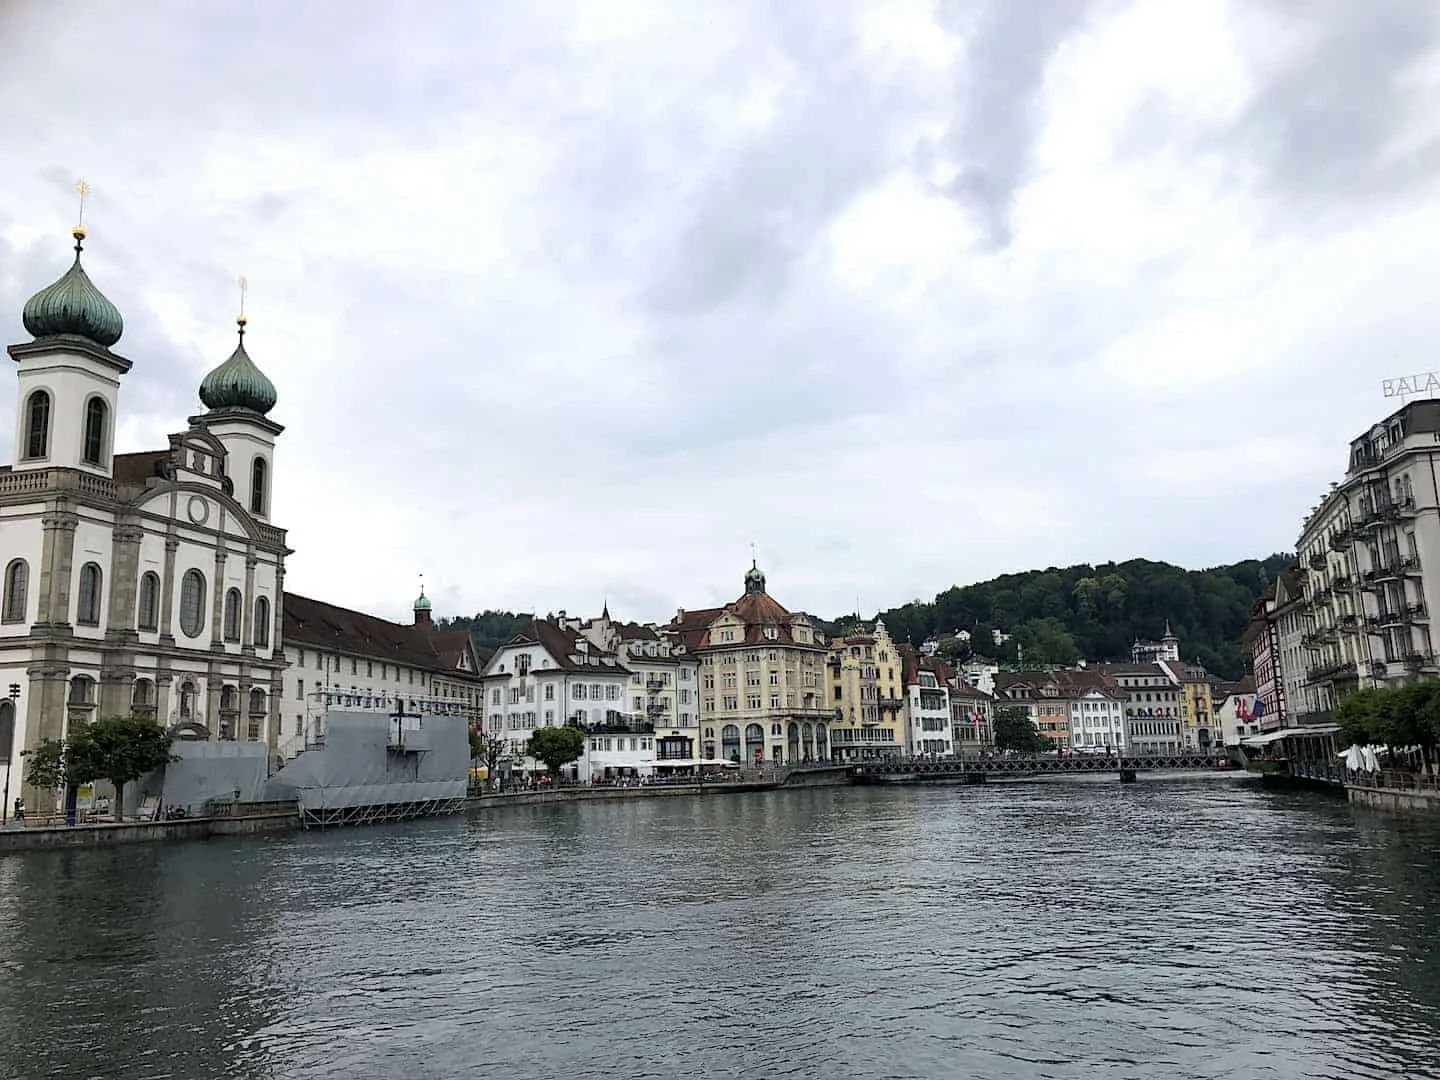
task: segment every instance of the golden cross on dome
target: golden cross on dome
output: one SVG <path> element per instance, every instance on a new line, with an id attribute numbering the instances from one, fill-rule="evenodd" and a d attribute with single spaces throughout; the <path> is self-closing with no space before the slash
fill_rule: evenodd
<path id="1" fill-rule="evenodd" d="M 239 294 L 239 312 L 237 318 L 237 324 L 243 329 L 248 321 L 245 312 L 246 297 L 248 289 L 248 282 L 246 277 L 242 276 L 237 279 Z"/>
<path id="2" fill-rule="evenodd" d="M 77 229 L 83 230 L 83 220 L 85 207 L 88 196 L 91 194 L 91 188 L 87 181 L 83 179 L 79 179 L 75 185 L 75 189 L 79 197 L 79 214 L 77 222 Z"/>

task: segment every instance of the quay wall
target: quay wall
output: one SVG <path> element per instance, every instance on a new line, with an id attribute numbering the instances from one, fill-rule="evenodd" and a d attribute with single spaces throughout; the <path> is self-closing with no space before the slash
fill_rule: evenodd
<path id="1" fill-rule="evenodd" d="M 0 830 L 0 855 L 29 851 L 109 846 L 121 844 L 202 839 L 218 836 L 257 835 L 293 831 L 300 828 L 298 809 L 292 805 L 286 808 L 213 817 L 186 818 L 178 820 L 46 826 L 12 826 Z"/>
<path id="2" fill-rule="evenodd" d="M 1354 805 L 1396 814 L 1431 814 L 1440 812 L 1440 792 L 1389 788 L 1376 788 L 1360 786 L 1351 786 L 1346 789 L 1349 802 Z"/>
<path id="3" fill-rule="evenodd" d="M 484 794 L 467 798 L 466 810 L 480 810 L 503 806 L 548 804 L 552 803 L 624 799 L 727 794 L 771 790 L 779 786 L 776 781 L 753 781 L 736 783 L 652 785 L 629 787 L 572 788 L 511 793 Z"/>

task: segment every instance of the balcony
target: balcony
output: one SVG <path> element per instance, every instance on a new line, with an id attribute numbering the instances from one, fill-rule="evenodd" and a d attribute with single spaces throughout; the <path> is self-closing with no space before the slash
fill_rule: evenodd
<path id="1" fill-rule="evenodd" d="M 600 735 L 617 734 L 653 734 L 656 726 L 648 720 L 620 720 L 591 723 L 571 719 L 566 722 L 566 726 L 574 727 L 588 734 Z"/>
<path id="2" fill-rule="evenodd" d="M 1428 614 L 1425 604 L 1422 602 L 1408 605 L 1405 610 L 1410 621 L 1428 621 Z"/>
<path id="3" fill-rule="evenodd" d="M 1347 613 L 1339 616 L 1336 621 L 1337 628 L 1343 633 L 1355 633 L 1359 628 L 1361 620 L 1357 615 Z"/>
<path id="4" fill-rule="evenodd" d="M 1350 528 L 1345 528 L 1333 533 L 1327 538 L 1330 549 L 1340 554 L 1348 551 L 1352 541 L 1352 534 Z"/>
<path id="5" fill-rule="evenodd" d="M 1346 575 L 1337 575 L 1331 583 L 1332 589 L 1337 593 L 1343 591 L 1348 591 L 1353 588 L 1354 584 L 1353 579 Z"/>
<path id="6" fill-rule="evenodd" d="M 1326 566 L 1326 558 L 1323 553 L 1315 553 L 1310 556 L 1308 560 L 1309 567 L 1314 570 L 1323 570 Z"/>

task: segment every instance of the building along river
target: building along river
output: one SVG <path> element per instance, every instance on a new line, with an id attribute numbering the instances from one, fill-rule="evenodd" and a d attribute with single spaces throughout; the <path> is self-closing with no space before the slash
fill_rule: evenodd
<path id="1" fill-rule="evenodd" d="M 351 830 L 26 855 L 0 860 L 0 1076 L 284 1080 L 496 1076 L 514 1080 L 704 1077 L 875 1078 L 1333 1078 L 1429 1076 L 1440 1059 L 1440 823 L 1377 816 L 1320 796 L 1274 792 L 1242 780 L 1144 778 L 1124 787 L 1112 778 L 979 787 L 843 788 L 716 797 L 509 807 L 472 816 Z"/>

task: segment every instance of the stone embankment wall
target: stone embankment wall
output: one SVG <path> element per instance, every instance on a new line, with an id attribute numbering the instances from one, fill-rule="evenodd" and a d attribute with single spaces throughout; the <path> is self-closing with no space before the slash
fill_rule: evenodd
<path id="1" fill-rule="evenodd" d="M 65 849 L 160 841 L 200 839 L 216 836 L 252 835 L 291 831 L 299 828 L 299 814 L 294 804 L 262 804 L 252 808 L 242 805 L 237 813 L 224 816 L 180 819 L 171 821 L 106 823 L 69 826 L 10 826 L 0 831 L 0 856 L 16 852 L 52 849 Z"/>
<path id="2" fill-rule="evenodd" d="M 1429 814 L 1440 813 L 1440 792 L 1386 788 L 1372 788 L 1360 786 L 1351 786 L 1346 789 L 1350 803 L 1371 809 L 1400 814 Z"/>

